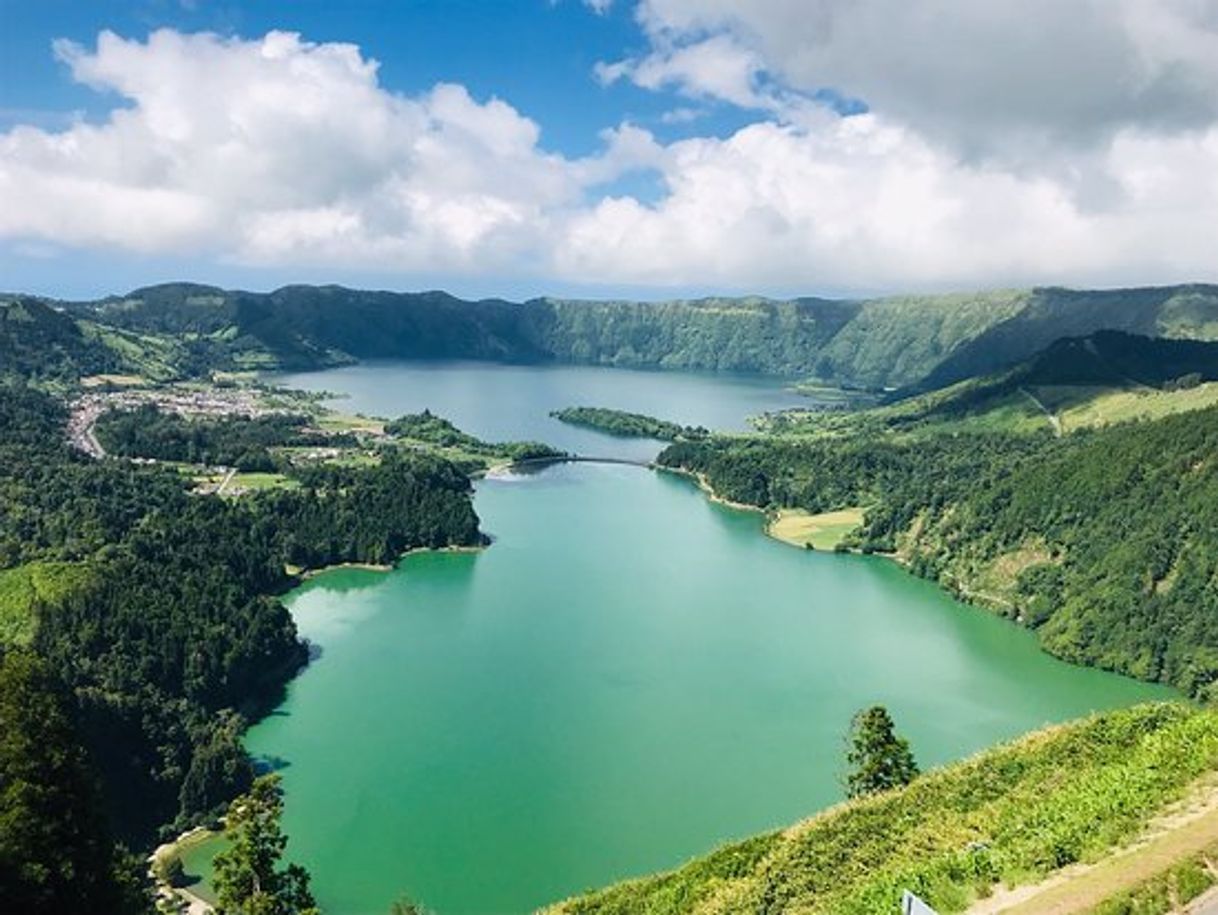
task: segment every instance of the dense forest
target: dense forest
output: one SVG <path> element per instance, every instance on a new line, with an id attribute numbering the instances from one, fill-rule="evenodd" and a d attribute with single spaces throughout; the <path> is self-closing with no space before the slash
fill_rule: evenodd
<path id="1" fill-rule="evenodd" d="M 905 296 L 864 300 L 717 298 L 650 303 L 622 301 L 597 302 L 542 298 L 519 304 L 498 300 L 464 301 L 441 292 L 405 293 L 353 290 L 335 286 L 289 286 L 264 295 L 177 282 L 93 302 L 58 303 L 74 316 L 130 333 L 173 336 L 182 371 L 197 372 L 211 368 L 313 368 L 370 358 L 459 358 L 513 362 L 555 362 L 751 372 L 817 378 L 841 385 L 870 388 L 936 387 L 1018 364 L 1062 337 L 1083 336 L 1104 328 L 1154 336 L 1213 339 L 1218 315 L 1218 288 L 1202 285 L 1102 291 L 1077 291 L 1053 288 L 932 296 Z"/>
<path id="2" fill-rule="evenodd" d="M 703 427 L 691 427 L 641 414 L 606 408 L 583 406 L 575 406 L 554 411 L 549 415 L 565 423 L 595 429 L 615 436 L 652 438 L 663 441 L 674 441 L 680 438 L 698 439 L 706 437 L 710 432 Z"/>
<path id="3" fill-rule="evenodd" d="M 716 491 L 729 499 L 763 507 L 799 507 L 815 513 L 857 505 L 867 506 L 863 524 L 848 543 L 865 551 L 895 553 L 916 573 L 935 579 L 969 599 L 989 605 L 1037 631 L 1043 646 L 1061 657 L 1175 685 L 1194 695 L 1208 695 L 1218 674 L 1218 414 L 1213 408 L 1143 423 L 1131 423 L 1065 436 L 989 433 L 906 436 L 853 435 L 836 437 L 761 436 L 674 443 L 659 456 L 660 464 L 701 474 Z"/>
<path id="4" fill-rule="evenodd" d="M 94 461 L 70 451 L 63 441 L 64 410 L 56 400 L 21 384 L 0 385 L 0 570 L 38 570 L 69 582 L 48 601 L 39 592 L 24 610 L 33 618 L 26 646 L 0 646 L 12 659 L 27 651 L 63 686 L 65 716 L 89 769 L 86 779 L 99 778 L 100 792 L 79 802 L 98 806 L 102 834 L 146 844 L 165 823 L 177 829 L 215 812 L 250 783 L 254 770 L 239 741 L 247 720 L 276 699 L 284 683 L 308 658 L 289 614 L 274 595 L 293 584 L 285 566 L 313 567 L 347 561 L 390 563 L 408 548 L 482 544 L 467 476 L 442 458 L 405 451 L 388 451 L 379 463 L 367 467 L 320 466 L 299 469 L 297 487 L 249 494 L 238 501 L 191 494 L 176 472 L 114 460 Z"/>
<path id="5" fill-rule="evenodd" d="M 73 380 L 79 376 L 118 370 L 123 362 L 120 355 L 97 340 L 86 335 L 77 321 L 36 298 L 16 298 L 8 301 L 0 299 L 0 380 L 5 376 L 23 377 L 39 382 L 63 382 Z"/>

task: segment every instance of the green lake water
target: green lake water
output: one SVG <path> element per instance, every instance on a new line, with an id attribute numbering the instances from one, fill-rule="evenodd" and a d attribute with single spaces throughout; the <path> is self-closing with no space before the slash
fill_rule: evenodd
<path id="1" fill-rule="evenodd" d="M 885 559 L 803 552 L 763 536 L 760 515 L 715 506 L 683 478 L 631 467 L 586 464 L 479 482 L 475 505 L 495 543 L 482 553 L 412 554 L 391 574 L 347 569 L 320 575 L 287 598 L 302 634 L 320 647 L 320 655 L 291 685 L 284 705 L 250 732 L 246 745 L 284 777 L 289 856 L 310 868 L 319 902 L 334 915 L 384 914 L 397 894 L 406 893 L 440 913 L 516 913 L 616 879 L 672 866 L 727 840 L 792 822 L 839 800 L 844 731 L 854 710 L 874 702 L 888 705 L 924 767 L 952 760 L 1045 723 L 1169 694 L 1166 690 L 1058 662 L 1039 651 L 1031 634 L 959 603 Z M 349 408 L 385 414 L 438 405 L 413 375 L 406 408 L 373 407 L 376 396 L 353 397 Z M 456 421 L 481 435 L 501 419 L 472 409 Z M 535 428 L 554 403 L 529 411 L 525 401 L 521 428 Z M 381 391 L 404 390 L 392 367 L 382 367 Z M 336 372 L 311 376 L 315 386 L 337 390 Z M 743 400 L 787 397 L 753 385 Z M 669 413 L 675 420 L 705 422 L 696 415 Z M 600 451 L 620 444 L 596 435 Z"/>

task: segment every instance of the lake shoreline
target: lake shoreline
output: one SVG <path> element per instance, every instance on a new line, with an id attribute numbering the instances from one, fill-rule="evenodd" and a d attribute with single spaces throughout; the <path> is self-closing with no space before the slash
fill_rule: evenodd
<path id="1" fill-rule="evenodd" d="M 769 538 L 781 543 L 800 549 L 808 547 L 776 534 L 773 526 L 781 517 L 783 509 L 773 510 L 750 504 L 734 501 L 719 494 L 709 482 L 705 474 L 680 467 L 674 467 L 658 464 L 652 464 L 654 469 L 691 480 L 712 503 L 735 510 L 760 514 L 765 518 L 763 533 Z M 877 553 L 865 554 L 857 548 L 836 546 L 831 549 L 820 549 L 815 551 L 823 552 L 846 553 L 857 555 L 874 555 L 891 561 L 904 568 L 908 566 L 908 562 L 896 553 Z"/>
<path id="2" fill-rule="evenodd" d="M 441 547 L 412 547 L 402 552 L 393 563 L 383 564 L 359 562 L 343 562 L 289 572 L 296 581 L 283 593 L 288 593 L 301 584 L 328 573 L 346 569 L 359 570 L 381 573 L 391 572 L 398 568 L 401 562 L 410 556 L 429 553 L 478 553 L 483 551 L 490 545 L 489 541 L 479 545 L 449 545 Z"/>

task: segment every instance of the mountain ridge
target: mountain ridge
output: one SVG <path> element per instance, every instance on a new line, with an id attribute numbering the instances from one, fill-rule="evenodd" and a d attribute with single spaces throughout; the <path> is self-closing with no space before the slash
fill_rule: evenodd
<path id="1" fill-rule="evenodd" d="M 465 359 L 519 363 L 551 362 L 645 368 L 730 371 L 815 379 L 850 388 L 928 390 L 1016 365 L 1057 340 L 1110 329 L 1154 337 L 1218 340 L 1218 285 L 1201 284 L 1078 291 L 1059 287 L 854 299 L 707 296 L 656 301 L 606 300 L 536 297 L 519 303 L 500 298 L 462 299 L 441 290 L 404 292 L 294 283 L 265 293 L 180 282 L 142 287 L 124 295 L 52 304 L 70 316 L 138 334 L 188 335 L 192 363 L 228 369 L 317 369 L 370 358 Z"/>

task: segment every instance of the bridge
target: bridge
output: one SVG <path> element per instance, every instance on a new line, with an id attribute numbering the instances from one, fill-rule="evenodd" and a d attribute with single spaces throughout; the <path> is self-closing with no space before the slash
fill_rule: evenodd
<path id="1" fill-rule="evenodd" d="M 544 457 L 528 458 L 493 467 L 473 475 L 479 477 L 485 476 L 492 471 L 509 471 L 526 469 L 532 467 L 542 467 L 553 464 L 568 463 L 589 463 L 633 466 L 648 469 L 653 469 L 657 466 L 654 462 L 636 459 L 565 454 Z"/>

